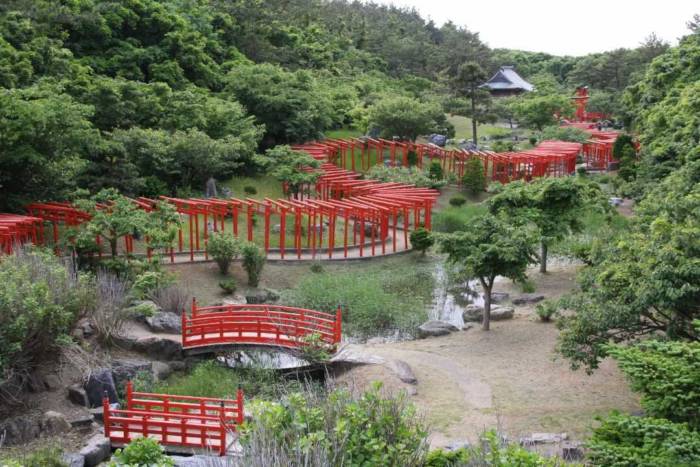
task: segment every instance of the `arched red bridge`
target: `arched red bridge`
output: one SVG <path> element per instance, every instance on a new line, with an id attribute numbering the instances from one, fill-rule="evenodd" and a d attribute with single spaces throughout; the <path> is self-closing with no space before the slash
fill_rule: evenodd
<path id="1" fill-rule="evenodd" d="M 287 306 L 263 304 L 228 305 L 198 307 L 194 299 L 190 318 L 183 311 L 182 318 L 182 348 L 192 354 L 219 350 L 231 347 L 240 347 L 269 346 L 299 351 L 309 344 L 307 338 L 312 335 L 318 335 L 322 343 L 335 350 L 341 340 L 341 328 L 342 316 L 340 307 L 333 313 L 329 313 Z"/>

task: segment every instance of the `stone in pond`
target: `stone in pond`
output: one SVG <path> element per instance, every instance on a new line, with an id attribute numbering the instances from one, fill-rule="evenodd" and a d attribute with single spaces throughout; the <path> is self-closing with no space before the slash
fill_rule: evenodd
<path id="1" fill-rule="evenodd" d="M 536 303 L 541 301 L 545 299 L 545 295 L 533 293 L 529 293 L 527 294 L 523 294 L 513 299 L 512 302 L 515 305 L 520 305 Z"/>
<path id="2" fill-rule="evenodd" d="M 450 323 L 443 321 L 431 320 L 419 326 L 418 331 L 419 337 L 423 338 L 441 336 L 449 334 L 458 330 L 458 328 Z"/>

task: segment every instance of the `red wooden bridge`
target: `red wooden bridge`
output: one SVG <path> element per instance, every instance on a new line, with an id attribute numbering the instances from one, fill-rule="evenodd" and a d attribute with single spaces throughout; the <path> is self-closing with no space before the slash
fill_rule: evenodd
<path id="1" fill-rule="evenodd" d="M 261 304 L 228 305 L 200 307 L 193 301 L 190 318 L 183 311 L 182 318 L 182 348 L 190 354 L 216 351 L 237 346 L 249 347 L 253 346 L 274 347 L 293 350 L 300 350 L 309 345 L 308 337 L 314 335 L 318 336 L 322 344 L 332 350 L 336 349 L 341 340 L 342 313 L 339 306 L 334 314 L 288 306 Z"/>
<path id="2" fill-rule="evenodd" d="M 103 412 L 105 436 L 110 439 L 113 447 L 122 447 L 138 437 L 151 437 L 171 451 L 191 452 L 196 449 L 205 452 L 216 452 L 223 456 L 235 440 L 236 429 L 243 423 L 244 410 L 243 401 L 243 393 L 239 388 L 234 399 L 221 399 L 147 393 L 133 391 L 132 383 L 128 381 L 126 389 L 126 409 L 115 409 L 111 407 L 107 397 L 103 398 Z"/>

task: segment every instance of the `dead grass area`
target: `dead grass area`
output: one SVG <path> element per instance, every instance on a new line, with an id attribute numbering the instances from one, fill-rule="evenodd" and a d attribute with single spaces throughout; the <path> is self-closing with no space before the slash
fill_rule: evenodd
<path id="1" fill-rule="evenodd" d="M 517 307 L 514 320 L 493 322 L 491 332 L 481 331 L 479 326 L 440 338 L 365 346 L 364 351 L 387 358 L 404 360 L 411 366 L 418 379 L 416 403 L 424 412 L 433 430 L 432 441 L 435 446 L 456 439 L 474 439 L 485 429 L 498 427 L 514 439 L 535 432 L 567 432 L 573 439 L 583 439 L 589 434 L 596 416 L 606 414 L 612 410 L 633 411 L 639 409 L 638 399 L 631 391 L 613 361 L 606 360 L 592 375 L 570 369 L 567 361 L 557 357 L 554 351 L 558 331 L 553 323 L 540 323 L 533 313 L 534 305 Z M 576 265 L 552 265 L 550 273 L 543 275 L 531 269 L 529 276 L 537 285 L 537 292 L 553 298 L 561 295 L 573 287 Z M 521 292 L 511 282 L 500 282 L 495 290 L 510 293 L 511 297 Z M 360 368 L 352 371 L 363 372 L 368 370 Z"/>

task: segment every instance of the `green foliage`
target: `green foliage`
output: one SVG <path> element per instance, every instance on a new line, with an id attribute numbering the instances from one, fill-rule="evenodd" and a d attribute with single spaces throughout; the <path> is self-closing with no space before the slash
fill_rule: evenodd
<path id="1" fill-rule="evenodd" d="M 239 240 L 232 235 L 222 231 L 213 233 L 209 238 L 206 246 L 208 254 L 212 257 L 217 264 L 222 275 L 227 275 L 231 262 L 241 253 L 241 245 Z"/>
<path id="2" fill-rule="evenodd" d="M 547 126 L 537 133 L 537 137 L 540 141 L 549 140 L 556 140 L 583 143 L 587 142 L 591 136 L 584 131 L 574 127 L 563 126 Z"/>
<path id="3" fill-rule="evenodd" d="M 616 237 L 595 240 L 589 256 L 590 267 L 583 269 L 579 275 L 580 291 L 566 298 L 562 307 L 572 311 L 557 322 L 562 328 L 558 350 L 571 359 L 574 366 L 584 364 L 593 369 L 606 354 L 608 342 L 633 342 L 658 333 L 669 338 L 698 340 L 698 332 L 692 322 L 700 317 L 696 305 L 700 299 L 700 270 L 698 266 L 700 229 L 697 213 L 699 199 L 700 162 L 688 164 L 657 185 L 638 206 L 636 219 Z"/>
<path id="4" fill-rule="evenodd" d="M 265 252 L 255 244 L 251 242 L 246 242 L 241 246 L 242 265 L 248 276 L 248 284 L 253 287 L 257 287 L 259 283 L 260 278 L 266 259 Z"/>
<path id="5" fill-rule="evenodd" d="M 686 424 L 675 423 L 662 419 L 647 417 L 636 417 L 614 413 L 602 420 L 601 426 L 595 429 L 587 445 L 589 451 L 587 455 L 593 465 L 654 467 L 690 466 L 700 464 L 700 433 L 691 430 Z"/>
<path id="6" fill-rule="evenodd" d="M 302 346 L 300 352 L 300 357 L 307 362 L 311 364 L 315 364 L 328 362 L 332 355 L 332 348 L 324 341 L 320 333 L 314 332 L 303 336 L 300 340 Z"/>
<path id="7" fill-rule="evenodd" d="M 441 251 L 447 254 L 447 261 L 456 267 L 457 274 L 464 279 L 478 278 L 485 292 L 485 308 L 483 326 L 484 330 L 489 330 L 490 312 L 490 297 L 495 278 L 501 276 L 516 280 L 524 280 L 527 266 L 533 261 L 532 236 L 529 230 L 491 215 L 485 215 L 466 226 L 464 231 L 446 235 L 439 239 Z"/>
<path id="8" fill-rule="evenodd" d="M 533 93 L 534 94 L 523 98 L 516 102 L 514 109 L 517 120 L 524 126 L 542 131 L 547 126 L 557 124 L 555 113 L 559 113 L 565 115 L 571 113 L 572 105 L 568 97 L 563 95 L 553 94 L 544 95 Z"/>
<path id="9" fill-rule="evenodd" d="M 368 178 L 386 182 L 404 183 L 420 187 L 425 187 L 437 189 L 446 185 L 447 181 L 440 178 L 435 178 L 429 173 L 416 167 L 396 167 L 374 166 L 364 175 Z"/>
<path id="10" fill-rule="evenodd" d="M 427 449 L 427 432 L 413 405 L 408 401 L 404 393 L 390 398 L 381 394 L 378 384 L 354 400 L 348 391 L 334 390 L 323 400 L 312 400 L 305 394 L 291 394 L 281 402 L 259 402 L 252 405 L 253 419 L 244 433 L 242 440 L 244 456 L 256 456 L 256 447 L 262 444 L 271 445 L 280 452 L 273 455 L 277 460 L 292 456 L 292 450 L 301 450 L 304 454 L 319 450 L 328 459 L 336 459 L 331 464 L 359 466 L 364 465 L 420 465 Z M 328 461 L 317 465 L 329 465 Z"/>
<path id="11" fill-rule="evenodd" d="M 253 195 L 257 194 L 257 188 L 253 186 L 247 185 L 243 188 L 244 193 L 245 193 L 248 195 Z"/>
<path id="12" fill-rule="evenodd" d="M 219 281 L 218 286 L 225 292 L 230 295 L 235 293 L 237 289 L 237 283 L 235 279 L 235 278 L 230 277 L 223 280 Z"/>
<path id="13" fill-rule="evenodd" d="M 3 285 L 0 289 L 0 385 L 17 376 L 15 372 L 22 372 L 32 368 L 44 358 L 49 356 L 59 343 L 67 340 L 73 325 L 89 308 L 94 301 L 94 293 L 88 278 L 77 271 L 74 264 L 62 261 L 51 252 L 38 250 L 19 250 L 13 254 L 3 257 L 0 261 L 0 281 Z"/>
<path id="14" fill-rule="evenodd" d="M 473 196 L 484 191 L 486 184 L 486 176 L 484 167 L 479 158 L 473 157 L 466 162 L 464 169 L 464 174 L 462 180 L 463 187 Z"/>
<path id="15" fill-rule="evenodd" d="M 493 123 L 496 119 L 496 115 L 491 108 L 491 97 L 489 92 L 485 89 L 480 87 L 488 77 L 485 71 L 477 62 L 470 60 L 463 63 L 459 66 L 450 84 L 453 92 L 457 99 L 454 101 L 449 110 L 454 113 L 468 117 L 472 120 L 472 138 L 474 143 L 478 142 L 477 127 L 479 123 Z"/>
<path id="16" fill-rule="evenodd" d="M 700 428 L 700 368 L 700 342 L 679 342 L 645 341 L 632 346 L 612 346 L 608 352 L 617 362 L 620 368 L 630 382 L 632 389 L 642 394 L 641 404 L 649 416 L 665 418 L 675 422 L 686 422 L 694 431 Z"/>
<path id="17" fill-rule="evenodd" d="M 116 450 L 113 457 L 115 459 L 110 464 L 111 467 L 142 465 L 161 467 L 174 466 L 173 460 L 165 454 L 163 447 L 154 438 L 144 437 L 139 437 L 132 441 L 122 449 Z"/>
<path id="18" fill-rule="evenodd" d="M 320 167 L 320 162 L 307 153 L 293 150 L 288 146 L 279 146 L 267 150 L 265 154 L 256 156 L 255 161 L 260 166 L 270 175 L 279 181 L 287 185 L 289 190 L 294 194 L 298 194 L 304 185 L 314 183 L 321 174 L 317 171 L 310 171 L 304 170 L 310 168 L 316 168 Z"/>
<path id="19" fill-rule="evenodd" d="M 370 107 L 368 116 L 370 125 L 379 129 L 383 137 L 387 138 L 398 137 L 403 140 L 415 141 L 418 136 L 440 131 L 440 125 L 445 122 L 445 116 L 440 106 L 430 103 L 424 103 L 414 98 L 399 96 L 386 96 Z"/>
<path id="20" fill-rule="evenodd" d="M 145 271 L 135 276 L 132 287 L 132 295 L 138 299 L 143 299 L 145 298 L 155 291 L 163 288 L 173 283 L 174 279 L 172 275 L 161 270 L 148 270 L 150 271 Z"/>
<path id="21" fill-rule="evenodd" d="M 433 216 L 432 227 L 435 232 L 450 233 L 464 231 L 471 222 L 487 212 L 487 208 L 482 204 L 467 204 L 457 208 L 451 207 L 438 212 Z"/>
<path id="22" fill-rule="evenodd" d="M 322 273 L 324 270 L 323 265 L 321 261 L 315 261 L 311 264 L 310 268 L 311 272 L 316 273 Z"/>
<path id="23" fill-rule="evenodd" d="M 551 321 L 552 317 L 557 313 L 558 309 L 557 304 L 550 301 L 545 301 L 535 306 L 535 312 L 542 322 L 547 322 Z"/>
<path id="24" fill-rule="evenodd" d="M 452 206 L 456 207 L 460 207 L 464 205 L 466 203 L 466 199 L 464 197 L 460 196 L 454 196 L 456 197 L 451 197 L 449 200 L 449 204 Z"/>
<path id="25" fill-rule="evenodd" d="M 425 467 L 459 467 L 465 465 L 467 465 L 471 458 L 469 450 L 465 448 L 460 448 L 456 450 L 449 451 L 439 448 L 430 451 L 426 457 L 425 463 Z"/>
<path id="26" fill-rule="evenodd" d="M 420 251 L 422 255 L 425 255 L 425 252 L 434 244 L 435 240 L 430 231 L 426 230 L 427 229 L 421 227 L 415 230 L 410 233 L 410 240 L 412 248 L 417 251 Z"/>
<path id="27" fill-rule="evenodd" d="M 3 467 L 67 467 L 67 464 L 63 461 L 61 448 L 49 447 L 47 448 L 42 448 L 25 455 L 15 458 L 8 459 L 4 457 L 0 458 L 0 462 Z"/>
<path id="28" fill-rule="evenodd" d="M 515 149 L 515 143 L 511 141 L 505 141 L 499 140 L 494 142 L 491 146 L 491 150 L 498 153 L 507 152 L 513 152 Z"/>
<path id="29" fill-rule="evenodd" d="M 439 160 L 433 160 L 430 164 L 428 169 L 429 177 L 434 180 L 443 180 L 444 176 L 444 171 L 441 164 Z"/>
<path id="30" fill-rule="evenodd" d="M 334 312 L 339 305 L 343 309 L 343 333 L 360 337 L 369 337 L 395 330 L 411 333 L 427 318 L 426 306 L 432 299 L 434 281 L 430 266 L 419 263 L 413 263 L 410 268 L 402 268 L 399 275 L 394 268 L 371 268 L 360 273 L 349 272 L 316 274 L 303 278 L 294 290 L 286 291 L 283 302 L 295 306 L 329 312 Z"/>

